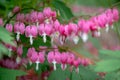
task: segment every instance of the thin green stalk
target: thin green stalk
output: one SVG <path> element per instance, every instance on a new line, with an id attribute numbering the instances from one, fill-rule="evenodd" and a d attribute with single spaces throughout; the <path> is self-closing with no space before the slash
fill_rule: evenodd
<path id="1" fill-rule="evenodd" d="M 11 21 L 11 19 L 18 13 L 14 13 L 16 14 L 12 14 L 14 15 L 12 16 L 5 22 L 4 27 L 7 26 L 5 25 Z"/>
<path id="2" fill-rule="evenodd" d="M 120 1 L 116 3 L 111 6 L 111 8 L 112 8 L 119 5 L 120 3 Z"/>
<path id="3" fill-rule="evenodd" d="M 72 80 L 72 74 L 73 70 L 70 74 L 70 80 Z"/>
<path id="4" fill-rule="evenodd" d="M 116 24 L 115 30 L 117 33 L 119 40 L 120 43 L 120 35 L 119 26 Z"/>
<path id="5" fill-rule="evenodd" d="M 85 80 L 83 79 L 81 74 L 79 74 L 81 79 L 81 80 Z"/>
<path id="6" fill-rule="evenodd" d="M 4 25 L 5 28 L 6 24 L 10 22 L 12 18 L 13 18 L 20 12 L 18 12 L 14 14 L 9 18 L 8 18 Z M 24 8 L 20 11 L 22 12 L 29 9 L 38 10 L 34 8 Z"/>

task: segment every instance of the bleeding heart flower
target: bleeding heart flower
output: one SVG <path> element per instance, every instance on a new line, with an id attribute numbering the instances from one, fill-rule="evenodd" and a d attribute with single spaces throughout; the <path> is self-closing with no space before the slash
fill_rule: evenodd
<path id="1" fill-rule="evenodd" d="M 30 43 L 32 46 L 33 42 L 33 36 L 34 38 L 37 37 L 37 32 L 38 34 L 37 27 L 34 25 L 30 25 L 32 26 L 27 26 L 25 30 L 25 34 L 27 38 L 28 36 L 30 39 Z"/>
<path id="2" fill-rule="evenodd" d="M 81 63 L 81 59 L 79 58 L 77 59 L 75 59 L 74 62 L 74 66 L 76 69 L 77 74 L 79 71 L 79 66 Z"/>
<path id="3" fill-rule="evenodd" d="M 14 13 L 18 13 L 20 11 L 20 7 L 19 6 L 15 6 L 12 12 Z"/>
<path id="4" fill-rule="evenodd" d="M 53 63 L 54 69 L 55 71 L 56 69 L 56 63 L 60 63 L 60 60 L 61 56 L 60 52 L 56 51 L 50 51 L 48 54 L 47 59 L 49 63 Z"/>
<path id="5" fill-rule="evenodd" d="M 68 59 L 68 53 L 62 52 L 61 57 L 61 66 L 62 70 L 65 70 L 67 68 L 67 64 L 66 66 Z"/>
<path id="6" fill-rule="evenodd" d="M 38 29 L 39 35 L 43 36 L 43 41 L 46 42 L 46 38 L 48 38 L 45 36 L 50 36 L 52 34 L 53 30 L 52 28 L 54 27 L 50 24 L 40 24 L 38 27 Z"/>
<path id="7" fill-rule="evenodd" d="M 20 36 L 20 34 L 24 34 L 25 28 L 25 27 L 24 23 L 18 22 L 17 21 L 14 25 L 14 32 L 17 33 L 17 37 L 16 35 L 17 42 L 19 40 Z"/>
<path id="8" fill-rule="evenodd" d="M 16 15 L 16 20 L 20 22 L 24 22 L 25 15 L 22 13 L 23 14 L 19 13 Z"/>
<path id="9" fill-rule="evenodd" d="M 13 25 L 11 24 L 6 24 L 6 29 L 10 32 L 14 31 L 13 30 Z"/>
<path id="10" fill-rule="evenodd" d="M 3 20 L 4 19 L 0 18 L 0 26 L 4 25 L 3 24 Z"/>

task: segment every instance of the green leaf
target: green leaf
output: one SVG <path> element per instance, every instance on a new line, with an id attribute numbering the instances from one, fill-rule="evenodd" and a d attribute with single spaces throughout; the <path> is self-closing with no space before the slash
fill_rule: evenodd
<path id="1" fill-rule="evenodd" d="M 48 78 L 48 80 L 66 80 L 66 78 L 69 78 L 70 74 L 71 73 L 67 70 L 64 70 L 64 72 L 61 68 L 57 68 L 57 70 L 52 72 Z"/>
<path id="2" fill-rule="evenodd" d="M 85 1 L 81 0 L 77 0 L 76 3 L 83 6 L 96 7 L 102 7 L 100 6 L 105 7 L 109 7 L 117 1 L 115 0 L 103 0 L 105 1 L 101 0 L 91 0 L 93 1 L 89 0 Z"/>
<path id="3" fill-rule="evenodd" d="M 81 74 L 79 74 L 74 71 L 73 70 L 71 77 L 72 75 L 72 80 L 82 80 L 82 77 L 79 75 Z"/>
<path id="4" fill-rule="evenodd" d="M 100 76 L 97 75 L 97 73 L 90 69 L 86 67 L 80 66 L 79 69 L 79 74 L 81 78 L 81 80 L 92 80 L 101 79 Z"/>
<path id="5" fill-rule="evenodd" d="M 16 80 L 16 77 L 19 76 L 25 75 L 26 73 L 20 70 L 12 70 L 4 68 L 1 68 L 0 66 L 0 80 L 9 80 L 7 79 L 12 80 Z"/>
<path id="6" fill-rule="evenodd" d="M 117 76 L 115 72 L 111 73 L 108 73 L 106 74 L 104 79 L 107 80 L 116 80 Z"/>
<path id="7" fill-rule="evenodd" d="M 53 0 L 52 3 L 53 6 L 58 10 L 59 10 L 61 18 L 62 18 L 67 21 L 73 17 L 73 15 L 70 9 L 70 8 L 67 7 L 66 4 L 59 0 Z"/>
<path id="8" fill-rule="evenodd" d="M 15 46 L 15 44 L 13 42 L 13 37 L 11 37 L 11 33 L 10 33 L 5 29 L 6 28 L 0 27 L 0 40 L 2 40 L 4 42 Z"/>
<path id="9" fill-rule="evenodd" d="M 99 52 L 100 54 L 104 54 L 104 55 L 113 57 L 118 58 L 120 58 L 120 51 L 116 51 L 108 50 L 100 50 Z"/>
<path id="10" fill-rule="evenodd" d="M 115 71 L 119 69 L 120 69 L 120 63 L 119 65 L 120 61 L 119 59 L 108 59 L 110 60 L 105 60 L 98 62 L 97 63 L 95 67 L 95 71 L 100 72 L 108 72 Z"/>
<path id="11" fill-rule="evenodd" d="M 28 47 L 23 47 L 23 52 L 22 57 L 27 57 L 27 55 Z"/>
<path id="12" fill-rule="evenodd" d="M 96 38 L 94 38 L 91 36 L 89 36 L 89 40 L 92 42 L 93 46 L 94 46 L 98 49 L 102 48 L 101 47 L 100 41 Z"/>
<path id="13" fill-rule="evenodd" d="M 0 53 L 7 53 L 8 51 L 1 43 L 0 46 Z"/>

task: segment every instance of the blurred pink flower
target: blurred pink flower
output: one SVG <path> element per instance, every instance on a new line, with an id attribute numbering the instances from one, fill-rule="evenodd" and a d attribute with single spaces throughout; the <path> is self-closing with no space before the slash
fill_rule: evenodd
<path id="1" fill-rule="evenodd" d="M 33 42 L 33 36 L 34 38 L 37 37 L 38 31 L 37 32 L 37 27 L 34 25 L 30 25 L 32 26 L 27 26 L 25 30 L 25 34 L 27 38 L 28 36 L 30 39 L 30 43 L 32 46 Z"/>
<path id="2" fill-rule="evenodd" d="M 17 42 L 19 40 L 20 36 L 20 34 L 24 34 L 25 28 L 25 27 L 24 23 L 18 22 L 17 21 L 14 25 L 14 32 L 17 33 L 17 37 L 16 35 Z"/>
<path id="3" fill-rule="evenodd" d="M 3 26 L 3 20 L 4 19 L 0 18 L 0 26 Z"/>
<path id="4" fill-rule="evenodd" d="M 13 30 L 13 25 L 11 24 L 6 24 L 6 29 L 10 32 L 14 31 Z"/>
<path id="5" fill-rule="evenodd" d="M 21 12 L 20 11 L 20 7 L 18 6 L 16 6 L 14 7 L 12 12 L 15 13 Z"/>

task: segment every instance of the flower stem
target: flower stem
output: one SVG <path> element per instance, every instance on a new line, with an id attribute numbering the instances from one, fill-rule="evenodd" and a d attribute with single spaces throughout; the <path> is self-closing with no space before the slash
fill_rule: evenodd
<path id="1" fill-rule="evenodd" d="M 119 5 L 120 3 L 120 1 L 116 3 L 111 6 L 111 8 L 112 8 Z"/>
<path id="2" fill-rule="evenodd" d="M 16 14 L 12 14 L 14 15 L 12 16 L 5 22 L 4 26 L 5 28 L 6 24 L 10 22 L 13 17 L 17 14 L 19 13 L 14 13 Z"/>

